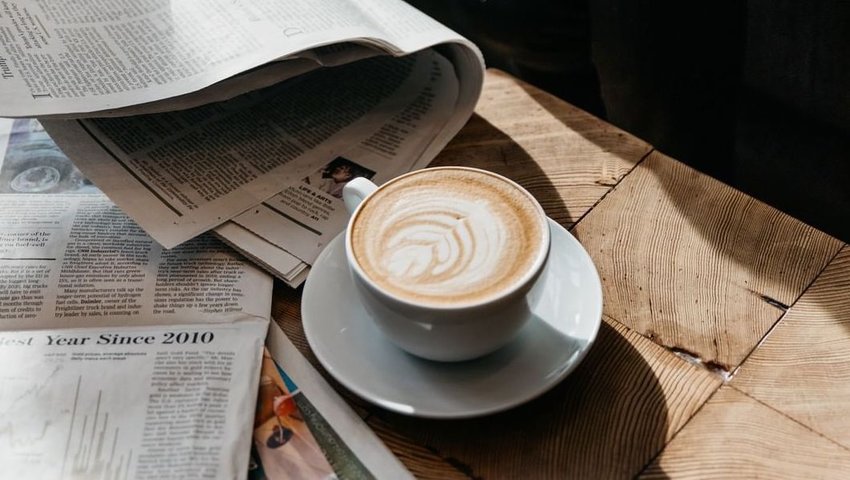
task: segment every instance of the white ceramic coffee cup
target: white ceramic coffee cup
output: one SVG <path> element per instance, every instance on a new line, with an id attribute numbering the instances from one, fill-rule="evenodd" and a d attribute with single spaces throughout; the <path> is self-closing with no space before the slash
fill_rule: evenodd
<path id="1" fill-rule="evenodd" d="M 346 207 L 351 214 L 345 238 L 346 257 L 359 298 L 375 323 L 388 339 L 407 352 L 427 359 L 439 361 L 459 361 L 472 359 L 494 351 L 508 343 L 533 316 L 526 295 L 538 278 L 548 258 L 550 239 L 549 225 L 543 210 L 531 194 L 509 179 L 486 171 L 463 167 L 437 167 L 442 168 L 457 168 L 495 177 L 514 186 L 526 194 L 536 207 L 543 223 L 537 253 L 532 265 L 517 282 L 498 295 L 472 304 L 448 306 L 412 301 L 390 293 L 368 277 L 354 255 L 352 244 L 352 226 L 364 201 L 378 190 L 402 178 L 418 174 L 421 170 L 408 173 L 390 181 L 379 187 L 365 178 L 356 178 L 347 183 L 342 191 Z"/>

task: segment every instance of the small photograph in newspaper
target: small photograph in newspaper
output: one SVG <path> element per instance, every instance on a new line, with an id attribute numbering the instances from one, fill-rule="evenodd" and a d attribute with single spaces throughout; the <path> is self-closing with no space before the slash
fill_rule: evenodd
<path id="1" fill-rule="evenodd" d="M 369 179 L 373 178 L 376 172 L 366 168 L 346 158 L 340 156 L 336 158 L 311 175 L 303 179 L 302 182 L 315 188 L 336 198 L 341 199 L 343 187 L 351 180 L 361 177 Z"/>
<path id="2" fill-rule="evenodd" d="M 262 366 L 253 435 L 252 458 L 249 468 L 249 480 L 297 478 L 374 478 L 287 374 L 275 362 L 269 352 L 265 350 Z"/>
<path id="3" fill-rule="evenodd" d="M 86 179 L 71 161 L 56 145 L 36 119 L 5 120 L 11 123 L 10 129 L 0 128 L 0 135 L 7 134 L 7 143 L 4 156 L 0 160 L 0 194 L 13 193 L 33 194 L 38 193 L 50 194 L 99 193 L 90 181 Z"/>

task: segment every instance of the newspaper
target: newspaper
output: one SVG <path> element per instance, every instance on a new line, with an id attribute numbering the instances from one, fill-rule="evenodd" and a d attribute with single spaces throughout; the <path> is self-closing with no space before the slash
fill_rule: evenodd
<path id="1" fill-rule="evenodd" d="M 245 478 L 248 470 L 264 343 L 269 325 L 272 288 L 272 278 L 230 250 L 212 235 L 201 235 L 170 250 L 164 249 L 90 183 L 56 146 L 34 119 L 0 120 L 0 446 L 2 478 Z M 378 450 L 394 460 L 381 444 Z"/>
<path id="2" fill-rule="evenodd" d="M 57 3 L 40 0 L 4 0 L 0 5 L 0 75 L 2 116 L 82 116 L 131 115 L 172 110 L 176 100 L 182 109 L 223 100 L 290 78 L 325 64 L 341 63 L 377 53 L 400 56 L 441 44 L 452 50 L 463 73 L 474 77 L 481 56 L 470 42 L 400 0 L 260 0 L 249 2 L 238 0 L 211 0 L 201 3 L 192 2 L 107 0 Z M 349 50 L 325 62 L 320 47 L 354 44 L 356 53 Z M 469 89 L 480 89 L 480 79 L 469 78 Z"/>
<path id="3" fill-rule="evenodd" d="M 291 285 L 300 284 L 321 248 L 341 230 L 345 213 L 338 195 L 346 181 L 357 176 L 371 177 L 378 183 L 427 164 L 470 117 L 483 82 L 483 60 L 473 44 L 399 0 L 210 1 L 202 3 L 148 0 L 142 4 L 116 0 L 55 5 L 40 1 L 4 0 L 0 5 L 0 116 L 40 116 L 49 133 L 85 174 L 162 246 L 171 248 L 212 229 L 226 242 Z"/>
<path id="4" fill-rule="evenodd" d="M 0 463 L 8 478 L 130 478 L 189 477 L 237 478 L 247 469 L 252 407 L 256 400 L 262 346 L 269 324 L 272 281 L 267 275 L 240 258 L 211 236 L 201 236 L 172 250 L 164 250 L 94 187 L 58 152 L 34 121 L 18 120 L 10 135 L 0 135 L 0 375 Z"/>

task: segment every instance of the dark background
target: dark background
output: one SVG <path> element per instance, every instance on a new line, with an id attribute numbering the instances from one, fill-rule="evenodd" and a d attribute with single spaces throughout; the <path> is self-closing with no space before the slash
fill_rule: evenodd
<path id="1" fill-rule="evenodd" d="M 413 5 L 471 39 L 482 49 L 488 66 L 503 69 L 652 143 L 657 149 L 841 239 L 850 242 L 850 6 L 850 1 L 753 0 L 702 2 L 587 0 L 582 1 L 504 0 L 408 0 Z"/>

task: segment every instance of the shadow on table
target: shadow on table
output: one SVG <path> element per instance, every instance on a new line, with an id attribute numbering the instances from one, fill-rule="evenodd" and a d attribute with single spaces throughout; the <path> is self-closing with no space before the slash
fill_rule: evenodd
<path id="1" fill-rule="evenodd" d="M 647 335 L 668 348 L 678 348 L 698 358 L 706 365 L 733 374 L 769 331 L 798 299 L 838 251 L 840 242 L 763 203 L 659 153 L 651 155 L 627 181 L 620 185 L 622 194 L 615 208 L 607 208 L 608 219 L 597 218 L 585 231 L 598 235 L 606 229 L 616 229 L 618 222 L 632 222 L 624 257 L 613 262 L 621 266 L 618 293 L 627 299 L 612 316 Z M 640 258 L 650 252 L 664 252 L 653 257 Z M 675 297 L 669 288 L 677 285 Z M 642 312 L 644 318 L 638 318 L 634 312 Z"/>
<path id="2" fill-rule="evenodd" d="M 658 152 L 646 158 L 625 184 L 615 187 L 628 189 L 636 202 L 623 202 L 605 223 L 605 228 L 615 228 L 618 223 L 639 219 L 640 223 L 631 233 L 641 232 L 642 237 L 625 239 L 635 251 L 665 251 L 664 259 L 672 259 L 678 254 L 688 260 L 674 269 L 658 263 L 661 259 L 638 262 L 623 293 L 633 302 L 654 294 L 659 300 L 670 292 L 650 291 L 651 287 L 665 288 L 671 284 L 697 286 L 685 292 L 691 302 L 679 298 L 676 305 L 706 305 L 697 311 L 696 306 L 688 313 L 701 315 L 701 321 L 715 323 L 705 331 L 717 332 L 711 337 L 683 336 L 680 329 L 670 323 L 674 311 L 652 311 L 652 319 L 616 318 L 654 338 L 657 343 L 689 352 L 707 364 L 733 372 L 787 309 L 800 295 L 837 251 L 839 243 L 783 213 L 679 162 L 666 159 Z M 621 156 L 626 154 L 631 144 L 611 142 L 610 131 L 591 129 L 581 116 L 562 114 L 558 103 L 538 102 L 566 126 L 600 147 Z M 648 273 L 666 271 L 672 274 L 661 287 L 661 280 L 652 283 Z M 753 326 L 738 329 L 734 324 L 741 318 L 749 318 Z M 531 95 L 541 95 L 535 88 L 520 84 Z M 728 284 L 731 289 L 719 291 L 716 286 Z M 733 330 L 747 337 L 736 337 L 728 333 Z M 651 224 L 657 225 L 655 229 L 642 228 Z M 699 249 L 700 254 L 686 252 Z M 628 260 L 620 264 L 628 268 Z"/>
<path id="3" fill-rule="evenodd" d="M 569 224 L 575 221 L 554 185 L 541 167 L 529 153 L 502 131 L 477 114 L 473 114 L 466 125 L 429 166 L 465 166 L 483 169 L 497 173 L 512 179 L 525 188 L 540 202 L 548 216 L 562 225 Z"/>
<path id="4" fill-rule="evenodd" d="M 845 246 L 839 241 L 754 198 L 738 192 L 731 195 L 720 190 L 730 188 L 713 179 L 697 181 L 698 172 L 682 166 L 675 170 L 660 162 L 649 162 L 646 166 L 665 190 L 666 195 L 690 226 L 698 232 L 701 238 L 709 243 L 717 258 L 712 261 L 724 272 L 739 270 L 737 276 L 729 278 L 747 291 L 734 296 L 731 288 L 725 292 L 725 303 L 739 303 L 731 308 L 723 304 L 712 319 L 716 324 L 714 338 L 706 341 L 726 348 L 728 362 L 721 357 L 717 363 L 734 375 L 741 369 L 747 369 L 747 360 L 753 352 L 765 345 L 771 347 L 773 353 L 788 362 L 788 353 L 777 353 L 787 348 L 778 349 L 769 336 L 775 327 L 783 328 L 787 312 L 799 307 L 801 312 L 816 311 L 822 321 L 833 321 L 846 326 L 847 310 L 835 296 L 820 294 L 815 286 L 824 278 L 822 274 Z M 804 353 L 796 362 L 786 363 L 786 368 L 801 369 L 804 365 L 821 370 L 820 360 Z M 725 321 L 732 325 L 744 318 L 750 322 L 745 328 L 736 328 L 743 339 L 736 342 L 730 341 Z M 814 339 L 801 334 L 784 338 L 797 343 L 794 348 L 809 352 L 807 343 Z M 698 354 L 705 359 L 722 354 L 707 346 Z M 808 302 L 805 306 L 794 307 L 803 298 Z M 850 337 L 850 325 L 844 332 Z"/>
<path id="5" fill-rule="evenodd" d="M 518 82 L 517 85 L 523 89 L 535 102 L 538 106 L 544 109 L 565 126 L 590 142 L 598 146 L 604 151 L 633 164 L 639 163 L 653 147 L 643 140 L 579 108 L 558 99 L 541 101 L 542 96 L 554 98 L 551 94 L 526 83 Z"/>
<path id="6" fill-rule="evenodd" d="M 373 426 L 377 423 L 427 448 L 471 478 L 633 478 L 651 462 L 666 443 L 668 432 L 668 411 L 664 392 L 654 372 L 643 356 L 615 328 L 603 322 L 596 342 L 578 368 L 555 388 L 537 399 L 508 411 L 475 419 L 442 421 L 412 418 L 380 410 L 370 421 Z M 667 478 L 661 470 L 654 469 L 652 478 Z"/>

